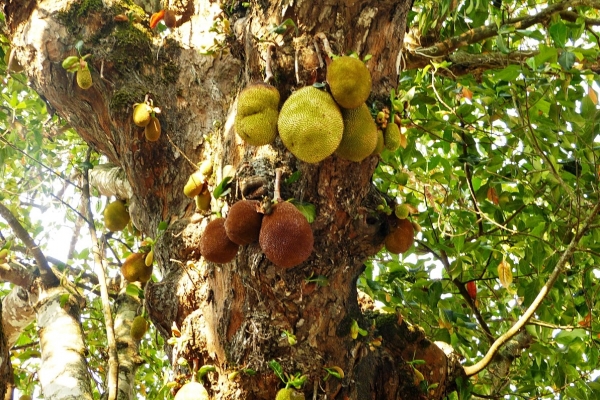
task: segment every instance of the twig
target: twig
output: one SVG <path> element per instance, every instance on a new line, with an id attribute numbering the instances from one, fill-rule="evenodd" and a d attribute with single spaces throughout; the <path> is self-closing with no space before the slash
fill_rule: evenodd
<path id="1" fill-rule="evenodd" d="M 98 278 L 100 286 L 102 309 L 104 317 L 107 336 L 108 350 L 109 358 L 108 363 L 109 367 L 108 376 L 108 400 L 116 400 L 118 391 L 118 357 L 114 327 L 108 290 L 106 276 L 105 260 L 103 259 L 101 250 L 95 227 L 92 222 L 93 218 L 90 201 L 89 178 L 89 168 L 85 167 L 83 173 L 82 204 L 85 210 L 90 234 L 93 246 L 93 254 L 95 267 L 98 269 Z M 86 158 L 86 164 L 89 164 L 90 155 L 92 150 L 89 147 Z"/>
<path id="2" fill-rule="evenodd" d="M 41 250 L 18 220 L 11 212 L 11 211 L 0 202 L 0 214 L 7 222 L 11 227 L 15 234 L 24 244 L 32 254 L 36 261 L 40 274 L 42 280 L 45 285 L 49 287 L 54 287 L 59 284 L 59 280 L 51 269 L 45 256 Z"/>
<path id="3" fill-rule="evenodd" d="M 199 166 L 190 160 L 187 156 L 172 140 L 168 134 L 169 133 L 165 133 L 166 136 L 171 145 L 175 147 L 175 149 L 181 153 L 181 154 L 196 170 L 199 169 Z"/>
<path id="4" fill-rule="evenodd" d="M 274 202 L 278 202 L 282 201 L 280 190 L 281 176 L 282 172 L 280 168 L 276 168 L 275 174 L 276 172 L 274 187 Z"/>
<path id="5" fill-rule="evenodd" d="M 331 48 L 328 40 L 326 36 L 323 32 L 317 32 L 319 33 L 315 34 L 315 38 L 321 39 L 322 43 L 323 43 L 323 47 L 329 58 L 334 55 L 334 54 Z"/>
<path id="6" fill-rule="evenodd" d="M 463 368 L 467 376 L 471 376 L 475 375 L 485 368 L 486 368 L 500 348 L 521 330 L 524 326 L 531 318 L 547 295 L 560 275 L 564 272 L 566 264 L 570 260 L 574 253 L 580 240 L 589 229 L 592 223 L 600 211 L 600 203 L 597 203 L 585 220 L 577 233 L 562 254 L 550 276 L 532 303 L 514 325 L 494 342 L 484 357 L 474 365 Z"/>
<path id="7" fill-rule="evenodd" d="M 273 50 L 274 52 L 276 48 L 274 44 L 269 44 L 268 48 L 267 49 L 266 60 L 265 71 L 265 75 L 264 82 L 267 83 L 273 78 L 273 76 L 271 64 L 271 54 Z"/>

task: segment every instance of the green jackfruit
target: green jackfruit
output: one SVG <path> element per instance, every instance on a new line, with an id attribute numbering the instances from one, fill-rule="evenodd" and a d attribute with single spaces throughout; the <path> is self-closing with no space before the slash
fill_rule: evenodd
<path id="1" fill-rule="evenodd" d="M 293 93 L 284 104 L 280 112 L 278 123 L 279 134 L 284 144 L 298 159 L 310 163 L 317 163 L 328 157 L 335 151 L 341 142 L 344 129 L 342 115 L 339 108 L 329 93 L 311 86 L 307 86 Z"/>
<path id="2" fill-rule="evenodd" d="M 334 59 L 327 68 L 327 74 L 326 78 L 333 96 L 335 100 L 341 107 L 351 109 L 356 108 L 365 103 L 371 91 L 372 84 L 370 72 L 362 61 L 356 58 L 348 56 L 342 56 Z"/>
<path id="3" fill-rule="evenodd" d="M 384 143 L 384 137 L 382 129 L 378 129 L 377 134 L 377 143 L 374 150 L 373 151 L 372 155 L 379 155 L 383 150 L 385 146 Z"/>
<path id="4" fill-rule="evenodd" d="M 378 137 L 377 130 L 377 126 L 372 118 L 368 107 L 363 103 L 360 107 L 353 109 L 342 109 L 342 114 L 344 122 L 344 130 L 341 142 L 335 153 L 340 157 L 355 162 L 359 162 L 372 154 L 377 144 Z"/>
<path id="5" fill-rule="evenodd" d="M 192 198 L 196 196 L 202 192 L 205 187 L 205 176 L 202 172 L 198 170 L 191 174 L 183 190 L 186 196 Z"/>
<path id="6" fill-rule="evenodd" d="M 296 390 L 292 388 L 285 388 L 278 391 L 275 400 L 305 400 L 305 397 L 303 393 Z"/>
<path id="7" fill-rule="evenodd" d="M 277 134 L 277 122 L 279 113 L 278 110 L 280 98 L 278 90 L 273 86 L 263 83 L 254 83 L 245 88 L 239 95 L 238 100 L 237 111 L 234 124 L 237 134 L 247 143 L 254 146 L 259 146 L 271 143 L 275 138 Z"/>
<path id="8" fill-rule="evenodd" d="M 122 231 L 126 227 L 129 222 L 130 218 L 129 214 L 122 200 L 117 200 L 108 204 L 105 209 L 103 213 L 104 221 L 106 228 L 113 232 Z"/>
<path id="9" fill-rule="evenodd" d="M 390 122 L 387 126 L 384 132 L 384 139 L 385 147 L 390 150 L 393 151 L 397 150 L 400 144 L 400 129 L 396 123 Z"/>
<path id="10" fill-rule="evenodd" d="M 134 124 L 140 127 L 146 127 L 150 123 L 151 119 L 151 113 L 152 109 L 148 104 L 144 103 L 137 103 L 134 105 L 133 118 Z"/>
<path id="11" fill-rule="evenodd" d="M 130 331 L 130 336 L 136 341 L 140 341 L 146 332 L 148 327 L 146 319 L 140 315 L 138 315 L 133 319 Z"/>
<path id="12" fill-rule="evenodd" d="M 209 396 L 207 391 L 201 383 L 197 382 L 188 382 L 181 387 L 175 396 L 174 400 L 208 400 Z"/>
<path id="13" fill-rule="evenodd" d="M 145 283 L 151 278 L 152 274 L 153 266 L 148 267 L 145 263 L 146 254 L 142 253 L 133 253 L 127 257 L 121 266 L 121 272 L 124 278 L 129 282 L 138 282 Z"/>
<path id="14" fill-rule="evenodd" d="M 90 88 L 92 85 L 92 79 L 90 71 L 87 65 L 85 62 L 85 66 L 80 66 L 76 73 L 76 79 L 77 83 L 80 88 L 85 90 Z"/>
<path id="15" fill-rule="evenodd" d="M 147 124 L 144 130 L 146 139 L 153 142 L 158 140 L 161 134 L 161 126 L 159 120 L 155 117 L 151 117 L 151 119 L 148 125 Z"/>

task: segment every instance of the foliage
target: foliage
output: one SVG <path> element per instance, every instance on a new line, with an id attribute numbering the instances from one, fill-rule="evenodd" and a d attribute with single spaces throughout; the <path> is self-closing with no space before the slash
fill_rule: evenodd
<path id="1" fill-rule="evenodd" d="M 485 355 L 492 340 L 508 330 L 538 294 L 593 204 L 598 203 L 599 153 L 597 58 L 599 54 L 594 24 L 599 12 L 588 6 L 580 6 L 523 30 L 505 21 L 530 15 L 548 5 L 542 1 L 506 1 L 498 8 L 487 2 L 471 0 L 416 1 L 408 24 L 416 28 L 422 48 L 486 25 L 498 33 L 462 47 L 457 54 L 467 61 L 472 55 L 485 56 L 470 74 L 459 74 L 458 64 L 442 57 L 430 60 L 424 68 L 404 71 L 387 107 L 401 119 L 407 145 L 393 153 L 385 149 L 373 179 L 378 189 L 401 203 L 410 204 L 417 212 L 409 217 L 422 227 L 416 246 L 405 255 L 392 255 L 383 250 L 366 264 L 365 273 L 359 278 L 359 287 L 373 297 L 381 311 L 400 312 L 405 319 L 424 328 L 431 339 L 450 343 L 469 365 Z M 600 306 L 596 281 L 600 275 L 600 230 L 594 228 L 582 238 L 562 275 L 526 327 L 529 338 L 503 350 L 511 370 L 505 369 L 497 362 L 463 386 L 462 396 L 468 393 L 509 398 L 597 398 L 600 392 L 599 367 L 600 322 L 595 317 Z M 86 144 L 29 87 L 24 76 L 17 73 L 6 74 L 6 55 L 10 43 L 0 37 L 0 76 L 4 77 L 0 102 L 0 198 L 47 253 L 57 244 L 51 240 L 63 226 L 76 232 L 74 242 L 87 240 L 76 228 L 80 198 L 79 174 L 85 165 Z M 88 363 L 96 384 L 96 399 L 104 390 L 107 347 L 99 298 L 87 276 L 95 273 L 89 249 L 76 245 L 59 267 L 87 293 L 88 301 L 81 318 L 89 348 Z M 140 353 L 146 362 L 137 370 L 136 389 L 143 398 L 168 398 L 173 374 L 162 350 L 163 340 L 152 327 L 141 342 Z M 23 392 L 38 393 L 35 372 L 40 354 L 34 323 L 25 330 L 12 352 L 17 387 Z M 129 229 L 110 238 L 110 276 L 116 276 L 121 259 L 143 242 Z M 286 376 L 276 362 L 270 366 L 287 385 L 300 386 L 300 376 Z M 13 241 L 4 222 L 0 220 L 0 241 Z M 504 67 L 489 69 L 486 62 L 501 54 Z M 309 276 L 306 281 L 327 285 L 325 276 Z M 99 217 L 106 199 L 96 202 L 95 215 Z M 66 222 L 47 217 L 54 212 L 66 216 Z M 223 180 L 219 193 L 226 194 L 229 180 Z M 224 19 L 217 33 L 226 34 Z M 1 295 L 8 293 L 9 285 L 2 286 Z M 92 165 L 100 162 L 98 155 L 92 157 Z M 25 252 L 17 256 L 28 263 Z M 103 228 L 100 217 L 95 226 Z"/>

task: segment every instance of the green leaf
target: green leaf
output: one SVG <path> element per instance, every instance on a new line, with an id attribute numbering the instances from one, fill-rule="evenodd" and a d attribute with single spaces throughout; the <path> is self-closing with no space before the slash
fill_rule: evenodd
<path id="1" fill-rule="evenodd" d="M 283 383 L 287 383 L 286 378 L 285 380 L 283 369 L 280 364 L 276 361 L 275 360 L 271 360 L 268 364 L 269 366 L 274 372 L 281 380 Z"/>
<path id="2" fill-rule="evenodd" d="M 301 171 L 299 170 L 297 170 L 288 177 L 285 181 L 285 183 L 289 185 L 298 181 L 301 175 Z"/>
<path id="3" fill-rule="evenodd" d="M 565 45 L 568 39 L 568 29 L 566 25 L 561 21 L 553 24 L 549 27 L 549 32 L 557 48 L 564 48 Z"/>
<path id="4" fill-rule="evenodd" d="M 230 188 L 227 188 L 228 184 L 232 181 L 232 177 L 225 177 L 220 183 L 214 190 L 213 193 L 213 197 L 216 199 L 225 196 L 230 193 Z"/>
<path id="5" fill-rule="evenodd" d="M 314 205 L 310 203 L 293 201 L 292 203 L 305 217 L 309 223 L 313 222 L 316 216 L 316 209 Z"/>
<path id="6" fill-rule="evenodd" d="M 566 70 L 570 70 L 573 66 L 576 60 L 574 53 L 567 51 L 563 51 L 560 55 L 558 59 L 558 63 L 560 64 L 562 68 Z"/>

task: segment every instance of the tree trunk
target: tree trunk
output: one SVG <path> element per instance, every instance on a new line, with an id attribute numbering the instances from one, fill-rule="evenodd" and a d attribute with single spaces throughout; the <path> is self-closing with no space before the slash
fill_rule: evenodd
<path id="1" fill-rule="evenodd" d="M 7 343 L 7 339 L 4 328 L 1 324 L 0 327 L 0 399 L 4 399 L 12 397 L 10 395 L 12 391 L 13 376 L 10 355 L 10 347 Z M 1 301 L 0 304 L 0 315 L 3 315 L 3 306 Z"/>
<path id="2" fill-rule="evenodd" d="M 155 238 L 160 221 L 168 221 L 170 226 L 157 243 L 155 255 L 163 280 L 147 286 L 146 305 L 153 323 L 167 339 L 174 324 L 190 338 L 174 348 L 174 357 L 216 366 L 218 374 L 208 374 L 207 388 L 215 399 L 273 399 L 281 383 L 266 364 L 276 359 L 286 372 L 306 375 L 308 380 L 302 389 L 308 398 L 359 399 L 396 399 L 443 398 L 461 370 L 416 327 L 407 325 L 400 316 L 361 311 L 357 300 L 356 279 L 364 269 L 363 262 L 381 249 L 387 226 L 387 217 L 374 211 L 381 200 L 370 182 L 379 157 L 370 157 L 359 164 L 332 157 L 316 165 L 297 161 L 278 140 L 271 146 L 253 147 L 245 145 L 232 129 L 236 96 L 247 83 L 261 79 L 270 44 L 276 44 L 272 68 L 283 101 L 296 88 L 324 80 L 325 66 L 320 66 L 312 38 L 323 31 L 337 54 L 355 51 L 361 58 L 372 55 L 368 65 L 373 80 L 372 101 L 385 102 L 397 82 L 400 53 L 410 1 L 360 1 L 336 0 L 325 3 L 275 1 L 252 3 L 247 9 L 238 1 L 221 11 L 216 3 L 184 1 L 171 5 L 178 17 L 177 26 L 164 40 L 148 28 L 147 14 L 120 1 L 9 1 L 5 7 L 9 31 L 18 61 L 24 66 L 33 86 L 59 115 L 67 119 L 87 143 L 121 168 L 131 187 L 130 210 L 135 227 Z M 181 190 L 195 165 L 210 157 L 213 161 L 212 189 L 223 179 L 222 166 L 233 165 L 238 173 L 231 193 L 224 200 L 212 200 L 212 211 L 226 213 L 228 206 L 243 197 L 272 195 L 275 167 L 283 169 L 285 177 L 300 170 L 300 180 L 282 187 L 282 197 L 303 200 L 316 206 L 316 218 L 312 225 L 316 245 L 310 259 L 287 272 L 268 262 L 256 244 L 241 247 L 234 262 L 222 265 L 206 262 L 199 254 L 198 241 L 210 216 L 196 213 L 194 204 Z M 132 105 L 143 101 L 146 93 L 161 110 L 158 117 L 164 132 L 158 142 L 146 142 L 143 132 L 131 122 Z M 60 65 L 65 57 L 76 54 L 74 44 L 81 39 L 85 42 L 81 55 L 88 54 L 94 85 L 83 91 Z M 324 367 L 340 367 L 345 373 L 344 379 L 326 378 Z M 304 281 L 309 276 L 325 275 L 329 284 L 323 287 Z M 354 320 L 368 335 L 352 339 L 350 329 Z M 241 374 L 229 381 L 228 373 L 244 368 L 256 369 L 257 375 Z M 280 33 L 272 28 L 289 19 L 296 25 Z M 294 347 L 281 335 L 286 330 L 298 338 Z M 424 359 L 427 364 L 415 365 L 425 379 L 418 378 L 411 360 Z M 114 16 L 129 14 L 134 22 L 121 21 Z M 247 184 L 256 181 L 264 182 L 261 188 Z M 215 56 L 199 54 L 208 48 Z M 382 346 L 373 345 L 382 336 Z M 231 21 L 231 32 L 223 20 Z"/>

